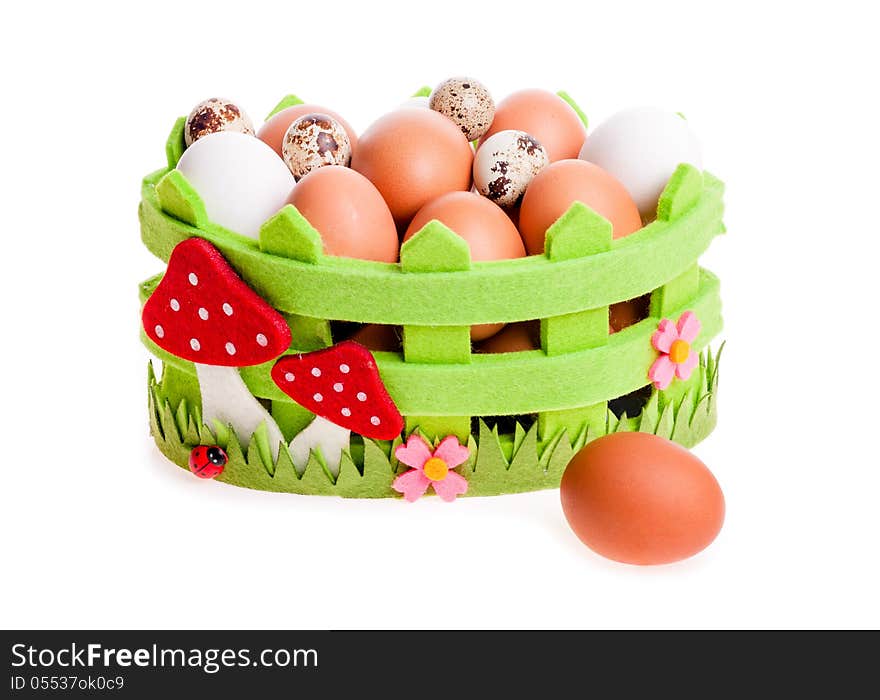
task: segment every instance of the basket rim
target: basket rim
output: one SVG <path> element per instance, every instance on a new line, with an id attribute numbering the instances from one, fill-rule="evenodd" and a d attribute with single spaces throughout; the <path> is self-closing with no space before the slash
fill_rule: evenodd
<path id="1" fill-rule="evenodd" d="M 662 286 L 695 264 L 717 234 L 723 233 L 723 183 L 707 172 L 702 173 L 702 188 L 696 200 L 673 220 L 656 220 L 630 236 L 613 241 L 610 251 L 564 260 L 551 260 L 543 254 L 512 260 L 473 263 L 470 271 L 418 273 L 402 272 L 400 265 L 324 255 L 316 264 L 264 253 L 256 241 L 211 224 L 196 228 L 162 211 L 155 185 L 170 170 L 166 167 L 148 175 L 143 182 L 139 212 L 143 242 L 152 253 L 166 262 L 176 244 L 196 235 L 216 245 L 253 289 L 273 307 L 285 313 L 336 320 L 393 325 L 463 326 L 484 323 L 506 323 L 559 316 L 601 307 L 640 296 Z M 460 299 L 480 298 L 480 305 L 460 304 Z"/>

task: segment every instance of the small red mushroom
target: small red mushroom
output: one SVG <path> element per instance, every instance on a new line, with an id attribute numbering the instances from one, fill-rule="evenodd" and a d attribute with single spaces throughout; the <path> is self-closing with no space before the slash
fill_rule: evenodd
<path id="1" fill-rule="evenodd" d="M 143 308 L 142 323 L 147 336 L 160 347 L 175 356 L 194 362 L 202 399 L 202 421 L 210 427 L 213 420 L 231 426 L 245 446 L 261 423 L 266 423 L 274 457 L 284 437 L 274 420 L 247 388 L 236 368 L 264 363 L 283 353 L 290 345 L 291 333 L 284 318 L 244 283 L 214 246 L 201 238 L 190 238 L 178 244 L 171 254 L 164 277 Z"/>
<path id="2" fill-rule="evenodd" d="M 315 419 L 290 442 L 290 452 L 295 465 L 300 473 L 305 469 L 311 452 L 318 448 L 329 470 L 337 475 L 342 452 L 348 448 L 351 430 L 367 438 L 390 440 L 398 436 L 403 428 L 403 419 L 385 388 L 372 354 L 367 348 L 353 341 L 345 341 L 331 347 L 305 354 L 285 356 L 277 361 L 271 373 L 274 383 L 289 397 L 316 415 Z"/>

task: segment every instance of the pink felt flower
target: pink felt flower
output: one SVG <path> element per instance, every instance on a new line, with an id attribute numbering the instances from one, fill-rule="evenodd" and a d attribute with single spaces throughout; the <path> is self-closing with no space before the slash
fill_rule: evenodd
<path id="1" fill-rule="evenodd" d="M 675 375 L 682 380 L 688 379 L 698 363 L 698 354 L 692 349 L 692 344 L 700 333 L 701 323 L 693 312 L 687 311 L 680 316 L 676 325 L 669 319 L 662 319 L 651 339 L 653 347 L 661 353 L 649 369 L 648 375 L 657 389 L 667 389 Z"/>
<path id="2" fill-rule="evenodd" d="M 452 470 L 462 464 L 468 459 L 470 452 L 468 447 L 461 445 L 455 436 L 448 436 L 441 441 L 433 451 L 428 443 L 419 435 L 411 434 L 405 443 L 398 446 L 395 451 L 396 458 L 411 469 L 397 477 L 392 485 L 395 490 L 401 493 L 407 501 L 412 502 L 420 498 L 431 485 L 436 494 L 445 501 L 450 502 L 467 491 L 468 483 L 464 477 Z"/>

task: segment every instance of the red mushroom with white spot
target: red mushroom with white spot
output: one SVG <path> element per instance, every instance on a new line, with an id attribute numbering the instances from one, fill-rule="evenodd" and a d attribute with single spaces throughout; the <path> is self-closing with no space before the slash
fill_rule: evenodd
<path id="1" fill-rule="evenodd" d="M 285 356 L 277 361 L 271 372 L 274 383 L 292 399 L 316 415 L 313 421 L 291 441 L 289 448 L 295 466 L 301 475 L 304 471 L 312 451 L 319 451 L 327 467 L 334 476 L 338 474 L 342 452 L 348 448 L 351 431 L 368 438 L 390 440 L 399 436 L 403 428 L 403 419 L 385 388 L 372 355 L 368 349 L 354 341 L 344 341 L 334 346 L 305 354 Z"/>
<path id="2" fill-rule="evenodd" d="M 275 421 L 245 385 L 236 368 L 268 362 L 288 349 L 291 341 L 290 329 L 282 316 L 244 283 L 214 246 L 201 238 L 190 238 L 178 244 L 170 257 L 165 275 L 143 308 L 142 323 L 149 338 L 160 347 L 173 355 L 195 363 L 202 401 L 202 422 L 212 428 L 212 420 L 231 426 L 245 446 L 262 423 L 266 424 L 273 457 L 277 458 L 278 449 L 284 438 Z"/>

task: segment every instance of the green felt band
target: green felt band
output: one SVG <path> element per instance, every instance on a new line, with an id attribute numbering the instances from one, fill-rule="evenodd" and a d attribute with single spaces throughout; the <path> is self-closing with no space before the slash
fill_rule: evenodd
<path id="1" fill-rule="evenodd" d="M 682 165 L 664 193 L 670 220 L 658 220 L 626 238 L 614 240 L 608 252 L 571 259 L 553 261 L 542 255 L 513 260 L 474 262 L 466 275 L 455 272 L 405 273 L 400 265 L 326 256 L 317 264 L 266 254 L 260 250 L 259 243 L 208 223 L 195 228 L 161 211 L 156 185 L 166 172 L 154 173 L 144 181 L 140 214 L 143 242 L 156 255 L 166 261 L 175 245 L 190 236 L 200 236 L 217 246 L 246 282 L 276 309 L 288 313 L 338 320 L 396 325 L 455 326 L 540 319 L 594 309 L 640 296 L 673 280 L 694 265 L 716 234 L 722 232 L 722 183 L 710 175 Z M 204 208 L 192 202 L 194 193 L 176 178 L 165 182 L 162 201 L 170 201 L 178 216 L 198 216 Z M 703 184 L 696 202 L 692 199 L 695 177 Z M 181 189 L 175 200 L 170 191 L 178 184 Z M 190 201 L 189 209 L 180 200 Z M 684 202 L 677 206 L 679 194 Z"/>
<path id="2" fill-rule="evenodd" d="M 580 259 L 610 251 L 612 243 L 612 224 L 583 204 L 577 202 L 547 230 L 544 255 L 553 262 Z M 605 344 L 608 338 L 608 306 L 541 319 L 541 347 L 549 355 L 563 354 Z"/>
<path id="3" fill-rule="evenodd" d="M 473 355 L 469 364 L 435 364 L 405 363 L 400 353 L 374 352 L 383 381 L 401 413 L 406 416 L 443 416 L 515 415 L 588 406 L 632 392 L 646 384 L 648 368 L 656 357 L 650 341 L 660 319 L 652 316 L 609 337 L 606 345 L 556 356 L 548 356 L 541 350 L 514 353 Z M 693 310 L 702 323 L 701 333 L 694 346 L 702 349 L 722 328 L 719 280 L 706 270 L 701 270 L 699 291 L 693 300 L 669 316 L 673 319 L 686 310 Z M 286 397 L 274 384 L 269 373 L 273 362 L 240 369 L 241 375 L 255 396 L 284 401 Z M 142 340 L 155 356 L 186 371 L 195 372 L 192 365 L 161 350 L 142 333 Z M 155 284 L 155 278 L 140 286 L 143 295 Z"/>
<path id="4" fill-rule="evenodd" d="M 197 228 L 203 228 L 210 226 L 207 213 L 203 202 L 181 172 L 175 169 L 170 171 L 161 178 L 156 185 L 156 195 L 159 205 L 163 211 L 180 220 L 184 221 Z M 265 224 L 270 225 L 272 220 Z"/>

